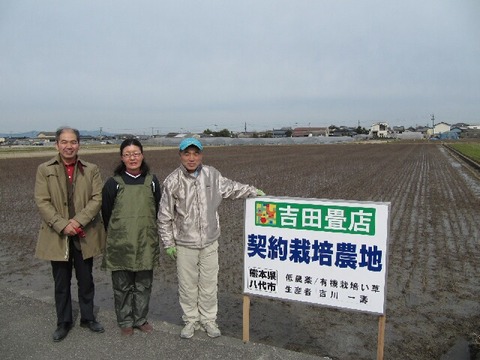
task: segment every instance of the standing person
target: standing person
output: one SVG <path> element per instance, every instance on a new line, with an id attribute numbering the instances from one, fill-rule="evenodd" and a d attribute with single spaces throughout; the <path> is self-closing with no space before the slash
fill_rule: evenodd
<path id="1" fill-rule="evenodd" d="M 141 143 L 136 139 L 130 138 L 123 141 L 120 147 L 121 162 L 114 171 L 114 176 L 108 179 L 103 188 L 102 195 L 102 213 L 107 233 L 107 244 L 102 266 L 108 270 L 112 271 L 112 282 L 117 320 L 122 335 L 132 335 L 135 327 L 144 333 L 152 333 L 153 327 L 147 321 L 153 276 L 153 269 L 158 264 L 159 256 L 159 244 L 156 220 L 161 193 L 157 177 L 149 172 L 149 167 L 144 159 L 143 148 Z"/>
<path id="2" fill-rule="evenodd" d="M 55 287 L 55 300 L 57 319 L 57 328 L 53 334 L 53 341 L 58 342 L 66 337 L 73 324 L 71 294 L 71 285 L 72 269 L 74 267 L 78 285 L 78 297 L 80 312 L 80 326 L 88 328 L 92 331 L 100 333 L 104 331 L 103 326 L 94 319 L 94 285 L 92 273 L 94 256 L 101 254 L 105 245 L 105 232 L 100 214 L 102 181 L 98 166 L 80 159 L 77 155 L 80 147 L 79 130 L 63 126 L 56 131 L 56 148 L 59 154 L 37 168 L 34 197 L 42 219 L 36 249 L 36 257 L 51 261 L 52 270 Z"/>
<path id="3" fill-rule="evenodd" d="M 221 333 L 216 322 L 218 305 L 217 294 L 218 273 L 219 269 L 218 258 L 218 240 L 221 235 L 217 210 L 223 198 L 236 199 L 265 195 L 262 191 L 252 186 L 242 184 L 223 177 L 219 171 L 213 167 L 202 164 L 203 147 L 200 141 L 194 138 L 186 138 L 178 145 L 181 165 L 166 178 L 163 184 L 163 189 L 158 216 L 159 233 L 169 256 L 176 260 L 179 289 L 179 300 L 183 313 L 182 317 L 185 324 L 179 337 L 188 339 L 194 335 L 194 331 L 203 328 L 211 338 L 220 337 Z"/>

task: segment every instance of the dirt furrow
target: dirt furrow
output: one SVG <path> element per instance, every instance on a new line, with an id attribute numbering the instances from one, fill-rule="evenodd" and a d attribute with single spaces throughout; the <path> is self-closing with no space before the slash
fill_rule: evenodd
<path id="1" fill-rule="evenodd" d="M 227 177 L 257 186 L 270 195 L 309 198 L 391 202 L 391 214 L 386 313 L 387 318 L 385 357 L 389 359 L 438 359 L 459 339 L 470 341 L 472 332 L 480 333 L 480 278 L 478 274 L 480 267 L 480 194 L 478 180 L 472 180 L 436 143 L 423 143 L 280 146 L 206 147 L 204 156 L 205 162 L 216 167 Z M 302 304 L 252 298 L 251 339 L 303 352 L 345 360 L 374 358 L 376 353 L 377 320 L 375 316 Z M 29 158 L 0 159 L 0 277 L 2 285 L 38 292 L 40 297 L 52 296 L 50 263 L 35 260 L 33 255 L 40 218 L 33 202 L 33 190 L 36 167 L 46 158 Z M 243 201 L 224 201 L 220 209 L 222 236 L 220 243 L 219 304 L 219 324 L 226 335 L 242 338 Z M 176 270 L 173 262 L 162 256 L 159 267 L 156 271 L 151 307 L 152 321 L 181 322 L 176 289 Z M 146 152 L 146 158 L 153 172 L 162 180 L 178 165 L 178 152 L 174 149 Z M 100 258 L 95 260 L 96 300 L 98 307 L 114 307 L 109 275 L 99 269 Z M 111 154 L 86 154 L 85 159 L 99 164 L 104 179 L 110 176 L 119 159 Z"/>

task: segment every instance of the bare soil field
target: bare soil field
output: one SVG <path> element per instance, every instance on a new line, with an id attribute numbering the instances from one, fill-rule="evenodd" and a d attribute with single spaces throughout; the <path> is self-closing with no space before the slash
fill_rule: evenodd
<path id="1" fill-rule="evenodd" d="M 204 162 L 218 168 L 224 176 L 259 187 L 269 195 L 309 198 L 391 202 L 391 209 L 386 310 L 385 359 L 441 359 L 457 345 L 470 347 L 472 360 L 480 358 L 474 345 L 475 334 L 480 334 L 480 180 L 467 171 L 437 143 L 404 144 L 356 144 L 283 146 L 209 147 L 205 149 Z M 250 340 L 335 359 L 375 359 L 378 329 L 378 316 L 304 304 L 253 297 L 250 315 Z M 53 291 L 50 263 L 33 258 L 40 218 L 32 198 L 36 166 L 49 157 L 24 158 L 0 159 L 0 272 L 1 286 L 32 294 L 39 298 L 52 301 Z M 223 236 L 220 241 L 219 313 L 218 323 L 225 335 L 242 338 L 243 201 L 226 201 L 222 204 L 220 213 Z M 181 324 L 181 312 L 178 303 L 175 264 L 162 253 L 160 266 L 155 272 L 155 286 L 152 297 L 150 320 Z M 146 152 L 146 160 L 161 181 L 178 165 L 178 152 L 173 149 Z M 94 273 L 96 281 L 96 305 L 100 308 L 113 308 L 110 274 L 100 270 L 100 259 L 96 259 Z M 97 153 L 82 156 L 101 167 L 104 180 L 110 176 L 119 159 L 116 153 Z"/>

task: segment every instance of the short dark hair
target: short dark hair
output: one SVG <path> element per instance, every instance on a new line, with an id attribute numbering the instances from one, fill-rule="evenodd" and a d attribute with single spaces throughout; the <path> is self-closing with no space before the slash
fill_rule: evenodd
<path id="1" fill-rule="evenodd" d="M 57 144 L 59 140 L 62 133 L 66 131 L 70 131 L 74 133 L 77 139 L 77 142 L 80 143 L 80 135 L 79 130 L 76 129 L 71 127 L 65 126 L 63 127 L 57 128 L 55 137 Z"/>
<path id="2" fill-rule="evenodd" d="M 139 147 L 141 151 L 142 154 L 143 152 L 143 147 L 141 143 L 138 139 L 134 138 L 127 138 L 121 143 L 120 148 L 120 153 L 121 157 L 123 154 L 123 150 L 125 147 L 133 145 Z"/>
<path id="3" fill-rule="evenodd" d="M 138 139 L 134 138 L 127 138 L 121 143 L 120 148 L 120 156 L 123 156 L 123 151 L 125 147 L 133 145 L 139 147 L 142 154 L 143 154 L 143 147 L 141 143 Z M 114 175 L 121 175 L 122 173 L 126 171 L 126 167 L 122 160 L 114 170 Z M 143 158 L 142 163 L 140 167 L 141 173 L 141 174 L 145 176 L 148 172 L 149 174 L 150 169 L 148 165 Z"/>

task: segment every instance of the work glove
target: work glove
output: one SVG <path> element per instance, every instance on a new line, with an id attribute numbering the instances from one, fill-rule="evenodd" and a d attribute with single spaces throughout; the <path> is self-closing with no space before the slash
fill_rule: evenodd
<path id="1" fill-rule="evenodd" d="M 257 196 L 264 196 L 266 195 L 262 190 L 258 189 L 256 191 Z"/>
<path id="2" fill-rule="evenodd" d="M 166 250 L 167 255 L 173 260 L 175 260 L 177 255 L 177 251 L 175 246 L 170 246 L 172 247 L 167 247 Z"/>

